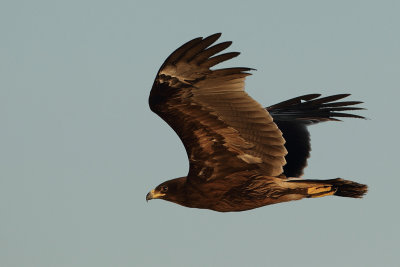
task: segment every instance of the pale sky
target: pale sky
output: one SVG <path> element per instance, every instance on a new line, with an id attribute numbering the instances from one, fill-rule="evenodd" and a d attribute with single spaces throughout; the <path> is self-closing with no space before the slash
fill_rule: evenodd
<path id="1" fill-rule="evenodd" d="M 2 0 L 0 4 L 0 205 L 0 267 L 110 266 L 394 266 L 398 264 L 400 215 L 398 210 L 400 181 L 397 172 L 399 153 L 398 105 L 400 94 L 400 1 L 190 1 L 43 1 L 16 1 Z M 222 66 L 257 68 L 246 82 L 247 93 L 265 106 L 307 93 L 337 94 L 351 93 L 349 100 L 360 100 L 368 110 L 357 112 L 370 120 L 347 119 L 343 122 L 330 122 L 311 127 L 312 153 L 304 178 L 315 179 L 345 178 L 369 185 L 369 192 L 363 200 L 330 197 L 279 204 L 239 213 L 219 213 L 209 210 L 189 209 L 162 200 L 145 201 L 146 193 L 164 180 L 187 175 L 188 163 L 183 146 L 173 130 L 148 108 L 147 99 L 157 70 L 172 51 L 188 40 L 222 31 L 221 41 L 234 41 L 229 51 L 238 51 L 243 54 Z"/>

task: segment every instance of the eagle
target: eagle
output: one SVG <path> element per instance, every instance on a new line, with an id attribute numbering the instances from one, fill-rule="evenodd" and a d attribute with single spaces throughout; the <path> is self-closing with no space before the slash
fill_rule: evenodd
<path id="1" fill-rule="evenodd" d="M 214 69 L 215 65 L 238 56 L 238 52 L 220 53 L 231 45 L 230 41 L 214 44 L 220 37 L 222 33 L 216 33 L 205 38 L 199 37 L 187 42 L 173 52 L 164 62 L 157 74 L 150 93 L 149 100 L 150 109 L 164 120 L 176 133 L 183 143 L 190 164 L 187 176 L 172 179 L 162 183 L 146 195 L 146 200 L 161 199 L 192 208 L 208 209 L 220 212 L 244 211 L 276 203 L 334 195 L 343 197 L 360 198 L 368 191 L 366 185 L 339 178 L 324 180 L 308 180 L 300 178 L 310 155 L 310 137 L 307 126 L 326 121 L 339 121 L 339 117 L 362 118 L 365 117 L 345 112 L 364 109 L 356 105 L 363 103 L 359 101 L 341 101 L 351 94 L 340 94 L 323 97 L 319 94 L 306 94 L 265 108 L 247 94 L 244 90 L 245 79 L 253 69 L 241 67 Z"/>

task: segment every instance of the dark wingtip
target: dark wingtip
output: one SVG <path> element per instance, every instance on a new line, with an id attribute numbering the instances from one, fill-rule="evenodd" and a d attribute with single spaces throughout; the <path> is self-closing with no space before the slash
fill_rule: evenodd
<path id="1" fill-rule="evenodd" d="M 365 117 L 358 115 L 346 113 L 338 112 L 332 112 L 331 111 L 330 116 L 335 117 L 345 117 L 352 118 L 365 119 Z"/>
<path id="2" fill-rule="evenodd" d="M 203 39 L 215 39 L 215 41 L 219 39 L 222 35 L 222 33 L 220 32 L 216 33 L 210 35 Z"/>
<path id="3" fill-rule="evenodd" d="M 316 123 L 326 121 L 342 121 L 336 118 L 345 117 L 352 118 L 367 119 L 363 116 L 341 112 L 344 111 L 349 111 L 364 110 L 365 108 L 355 106 L 364 102 L 360 101 L 337 101 L 352 95 L 348 93 L 338 94 L 324 97 L 320 97 L 320 94 L 310 94 L 301 96 L 287 100 L 266 108 L 276 120 L 301 120 L 307 124 L 307 120 L 311 123 Z"/>
<path id="4" fill-rule="evenodd" d="M 206 40 L 212 40 L 212 44 L 213 43 L 219 39 L 221 37 L 222 33 L 217 33 L 210 35 L 203 39 L 203 41 Z"/>

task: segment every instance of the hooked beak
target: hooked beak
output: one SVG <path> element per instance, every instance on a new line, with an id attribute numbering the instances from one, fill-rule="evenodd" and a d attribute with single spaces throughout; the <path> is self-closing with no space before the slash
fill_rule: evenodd
<path id="1" fill-rule="evenodd" d="M 155 199 L 159 198 L 163 196 L 165 196 L 165 194 L 159 192 L 155 192 L 154 188 L 153 190 L 150 191 L 146 196 L 146 201 L 153 199 Z"/>

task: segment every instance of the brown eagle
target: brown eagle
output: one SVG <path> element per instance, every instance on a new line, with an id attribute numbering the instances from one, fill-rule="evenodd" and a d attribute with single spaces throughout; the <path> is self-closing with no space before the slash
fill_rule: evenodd
<path id="1" fill-rule="evenodd" d="M 356 198 L 361 198 L 367 191 L 368 186 L 340 178 L 327 180 L 306 180 L 300 179 L 310 154 L 310 138 L 306 126 L 325 121 L 338 121 L 337 117 L 365 118 L 361 116 L 342 112 L 363 109 L 353 106 L 363 102 L 355 101 L 337 101 L 350 95 L 340 94 L 321 98 L 319 94 L 309 94 L 298 97 L 264 108 L 244 91 L 245 77 L 249 75 L 250 68 L 234 68 L 210 69 L 217 64 L 238 56 L 239 52 L 232 52 L 216 55 L 230 46 L 232 42 L 224 42 L 213 45 L 222 34 L 218 33 L 205 38 L 196 38 L 186 43 L 173 52 L 162 65 L 156 76 L 149 98 L 150 108 L 172 127 L 184 144 L 190 164 L 188 175 L 164 182 L 148 193 L 146 199 L 163 199 L 186 207 L 208 209 L 223 212 L 247 210 L 281 202 L 332 195 Z"/>

